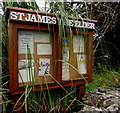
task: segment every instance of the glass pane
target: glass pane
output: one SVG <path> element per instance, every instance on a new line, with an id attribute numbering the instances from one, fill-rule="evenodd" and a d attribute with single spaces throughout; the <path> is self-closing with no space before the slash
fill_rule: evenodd
<path id="1" fill-rule="evenodd" d="M 42 83 L 44 79 L 45 76 L 46 78 L 46 82 L 51 82 L 54 80 L 50 77 L 50 73 L 52 76 L 53 71 L 53 67 L 52 46 L 52 41 L 50 40 L 51 34 L 49 32 L 43 31 L 24 30 L 19 30 L 18 33 L 18 77 L 19 75 L 18 80 L 19 78 L 18 82 L 20 83 L 20 86 L 24 81 L 26 85 L 33 81 L 37 84 L 38 83 Z"/>

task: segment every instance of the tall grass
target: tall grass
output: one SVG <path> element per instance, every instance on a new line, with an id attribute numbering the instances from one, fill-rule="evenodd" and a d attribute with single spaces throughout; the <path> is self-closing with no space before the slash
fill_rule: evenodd
<path id="1" fill-rule="evenodd" d="M 109 68 L 105 66 L 107 65 L 102 65 L 98 64 L 100 71 L 98 72 L 99 71 L 94 71 L 93 75 L 93 79 L 92 83 L 86 84 L 86 91 L 90 91 L 94 90 L 94 89 L 99 87 L 103 87 L 103 86 L 107 88 L 119 88 L 120 86 L 120 70 L 117 71 L 113 69 L 107 69 Z"/>
<path id="2" fill-rule="evenodd" d="M 27 69 L 28 67 L 26 74 L 27 72 L 27 76 L 30 76 L 31 79 L 31 75 L 33 79 L 31 80 L 29 85 L 25 85 L 21 75 L 20 75 L 23 82 L 24 92 L 25 93 L 22 93 L 20 97 L 14 105 L 12 112 L 16 111 L 19 112 L 22 108 L 26 110 L 25 111 L 26 113 L 31 112 L 45 112 L 54 113 L 58 112 L 59 113 L 64 112 L 64 113 L 72 111 L 73 109 L 75 110 L 73 106 L 77 106 L 82 104 L 81 103 L 79 100 L 77 100 L 76 94 L 77 96 L 76 91 L 77 90 L 76 86 L 72 86 L 65 88 L 51 75 L 50 75 L 55 82 L 61 87 L 57 89 L 55 89 L 49 90 L 48 85 L 48 83 L 46 82 L 46 78 L 45 74 L 44 77 L 42 85 L 41 83 L 40 86 L 41 90 L 39 91 L 34 91 L 33 92 L 35 83 L 34 80 L 34 73 L 32 69 L 32 65 L 31 60 L 35 58 L 31 58 L 32 54 L 31 56 L 30 47 L 29 49 L 27 45 L 27 55 L 26 53 Z M 16 106 L 20 104 L 20 101 L 23 97 L 24 99 L 19 108 L 17 109 L 16 110 Z M 43 85 L 46 85 L 47 89 L 48 90 L 43 90 Z M 72 67 L 77 71 L 77 69 L 71 65 L 69 64 Z M 35 66 L 34 68 L 36 71 L 36 65 L 33 66 Z M 44 83 L 45 80 L 46 83 Z M 84 79 L 86 80 L 85 77 Z"/>
<path id="3" fill-rule="evenodd" d="M 23 93 L 14 106 L 13 110 L 14 112 L 15 108 L 20 101 L 20 99 L 24 97 L 24 100 L 19 109 L 17 110 L 18 112 L 21 108 L 22 107 L 24 107 L 26 113 L 29 112 L 36 112 L 34 113 L 41 112 L 39 113 L 43 112 L 56 113 L 56 112 L 60 113 L 64 112 L 64 113 L 72 110 L 72 108 L 76 109 L 76 106 L 78 106 L 82 104 L 76 97 L 76 90 L 77 90 L 76 86 L 74 86 L 63 88 L 61 85 L 61 88 L 53 90 L 43 90 L 43 84 L 40 85 L 41 89 L 41 90 L 37 92 L 33 91 L 34 89 L 34 80 L 32 79 L 31 82 L 31 84 L 29 85 L 24 85 L 25 92 Z M 96 71 L 93 75 L 93 83 L 87 84 L 86 83 L 87 91 L 91 91 L 93 89 L 97 87 L 104 86 L 111 87 L 117 87 L 119 86 L 120 78 L 120 68 L 117 73 L 115 70 L 110 68 L 109 71 L 106 67 L 106 65 L 101 65 L 102 63 L 100 62 L 101 60 L 97 62 L 97 65 L 100 71 L 96 73 Z M 9 75 L 8 72 L 8 38 L 7 29 L 8 31 L 7 25 L 7 21 L 4 15 L 3 22 L 3 41 L 3 59 L 4 73 L 2 77 L 0 77 L 0 79 L 3 79 L 2 91 L 0 95 L 4 96 L 3 97 L 3 100 L 1 104 L 3 104 L 3 112 L 7 112 L 7 106 L 12 103 L 9 97 L 8 80 Z M 79 11 L 78 9 L 73 10 L 73 9 L 69 7 L 69 10 L 66 10 L 66 6 L 64 6 L 64 4 L 60 2 L 61 3 L 51 3 L 51 6 L 49 11 L 55 13 L 62 15 L 62 21 L 64 24 L 64 20 L 67 20 L 69 15 L 73 15 L 77 16 L 81 14 L 82 16 L 87 18 L 93 14 L 92 12 L 90 13 L 89 11 L 93 11 L 92 9 L 88 10 L 89 6 L 90 5 L 85 3 L 85 10 L 81 8 L 84 6 L 84 3 L 82 3 L 83 5 L 79 4 L 78 7 L 81 7 Z M 19 6 L 30 9 L 35 9 L 34 3 L 32 7 L 27 6 L 27 4 L 25 3 L 17 4 L 17 2 L 14 3 L 9 3 L 5 4 L 5 8 L 8 4 L 8 6 Z M 100 28 L 104 27 L 106 29 L 104 30 L 98 29 L 98 32 L 96 28 L 96 31 L 100 36 L 103 36 L 106 31 L 107 26 L 106 28 L 104 25 Z M 66 30 L 70 31 L 72 30 L 68 27 L 66 28 L 63 23 L 62 25 L 59 25 L 59 30 L 67 31 Z M 31 65 L 31 58 L 30 60 L 28 56 L 26 59 L 28 59 L 28 65 Z M 31 68 L 29 68 L 27 73 L 31 73 L 32 78 L 34 76 L 31 72 Z M 102 47 L 104 46 L 101 46 L 100 51 L 102 51 L 106 49 Z M 98 12 L 97 11 L 96 7 L 94 13 Z M 66 33 L 64 31 L 63 34 L 58 34 L 61 35 L 62 35 Z M 117 47 L 114 47 L 118 50 L 116 51 L 119 51 Z M 99 51 L 97 47 L 95 47 L 98 51 Z M 46 84 L 46 87 L 48 87 L 48 84 Z M 93 16 L 97 17 L 96 14 Z M 79 28 L 75 30 L 80 30 Z M 54 77 L 53 79 L 56 81 Z M 58 85 L 60 85 L 59 83 L 58 81 Z M 97 43 L 98 44 L 99 40 Z M 104 55 L 103 53 L 102 56 Z M 44 80 L 46 79 L 45 77 Z"/>

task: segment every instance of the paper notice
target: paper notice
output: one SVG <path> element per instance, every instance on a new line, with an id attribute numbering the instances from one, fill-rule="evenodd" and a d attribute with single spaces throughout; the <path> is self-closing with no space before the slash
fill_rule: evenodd
<path id="1" fill-rule="evenodd" d="M 18 72 L 19 78 L 18 76 L 19 82 L 20 83 L 25 82 L 29 82 L 33 80 L 34 72 L 34 65 L 33 60 L 29 61 L 25 59 L 20 59 L 22 60 L 18 60 L 18 70 L 19 74 Z M 29 63 L 29 67 L 28 65 Z M 30 62 L 31 62 L 31 63 L 30 64 Z"/>
<path id="2" fill-rule="evenodd" d="M 37 31 L 32 32 L 34 33 L 35 42 L 48 42 L 49 44 L 50 40 L 50 36 L 49 32 Z"/>
<path id="3" fill-rule="evenodd" d="M 69 65 L 66 63 L 62 63 L 62 80 L 69 80 Z"/>
<path id="4" fill-rule="evenodd" d="M 62 41 L 62 46 L 67 47 L 69 46 L 69 39 L 67 38 L 63 38 Z"/>
<path id="5" fill-rule="evenodd" d="M 87 72 L 86 60 L 86 56 L 84 55 L 77 55 L 77 62 L 79 74 L 86 74 Z"/>
<path id="6" fill-rule="evenodd" d="M 69 61 L 69 47 L 64 47 L 62 51 L 63 52 L 62 56 L 63 54 L 63 61 Z"/>
<path id="7" fill-rule="evenodd" d="M 44 60 L 44 58 L 40 58 L 39 61 L 39 69 L 38 67 L 39 71 L 39 76 L 50 75 L 50 59 L 45 58 Z"/>
<path id="8" fill-rule="evenodd" d="M 37 44 L 37 55 L 51 55 L 52 53 L 52 48 L 51 44 Z"/>
<path id="9" fill-rule="evenodd" d="M 84 37 L 75 35 L 73 37 L 73 49 L 74 53 L 82 52 L 86 51 L 84 49 Z"/>
<path id="10" fill-rule="evenodd" d="M 32 31 L 24 30 L 20 30 L 18 33 L 18 53 L 21 54 L 26 54 L 27 52 L 27 44 L 29 49 L 30 47 L 30 53 L 33 54 L 34 50 L 34 46 L 33 33 Z"/>

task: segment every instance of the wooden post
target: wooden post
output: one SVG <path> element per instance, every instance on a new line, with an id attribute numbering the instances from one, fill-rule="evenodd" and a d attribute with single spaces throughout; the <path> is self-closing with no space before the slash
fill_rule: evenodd
<path id="1" fill-rule="evenodd" d="M 83 85 L 77 85 L 77 99 L 81 99 L 85 94 L 85 84 L 81 84 Z"/>

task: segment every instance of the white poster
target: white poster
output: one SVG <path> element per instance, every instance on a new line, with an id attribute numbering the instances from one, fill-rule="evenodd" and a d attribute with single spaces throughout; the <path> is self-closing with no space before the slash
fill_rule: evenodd
<path id="1" fill-rule="evenodd" d="M 69 61 L 69 47 L 63 47 L 62 52 L 63 52 L 62 56 L 63 54 L 63 61 Z"/>
<path id="2" fill-rule="evenodd" d="M 86 51 L 84 49 L 84 37 L 82 36 L 74 35 L 73 38 L 73 49 L 74 53 L 82 52 Z"/>
<path id="3" fill-rule="evenodd" d="M 29 82 L 33 80 L 34 72 L 34 64 L 33 60 L 29 61 L 25 59 L 20 59 L 22 60 L 18 60 L 18 70 L 19 74 L 18 72 L 19 78 L 18 76 L 19 82 L 20 83 L 25 82 Z M 29 63 L 29 67 L 28 65 Z M 30 62 L 31 62 L 31 63 L 30 64 Z"/>
<path id="4" fill-rule="evenodd" d="M 48 42 L 49 44 L 50 40 L 50 36 L 49 32 L 37 31 L 32 32 L 34 33 L 35 42 Z"/>
<path id="5" fill-rule="evenodd" d="M 69 65 L 66 63 L 62 63 L 62 80 L 69 80 Z"/>
<path id="6" fill-rule="evenodd" d="M 37 55 L 52 55 L 52 48 L 51 44 L 37 44 Z"/>
<path id="7" fill-rule="evenodd" d="M 39 72 L 39 76 L 50 75 L 50 59 L 44 58 L 40 58 L 39 61 L 39 70 L 38 68 Z"/>
<path id="8" fill-rule="evenodd" d="M 77 62 L 79 74 L 86 74 L 87 72 L 86 58 L 86 56 L 84 55 L 77 55 Z"/>
<path id="9" fill-rule="evenodd" d="M 34 51 L 34 46 L 33 33 L 32 31 L 24 30 L 20 30 L 18 34 L 18 53 L 21 54 L 26 54 L 27 52 L 27 44 L 29 49 L 30 47 L 30 51 L 32 55 Z"/>

